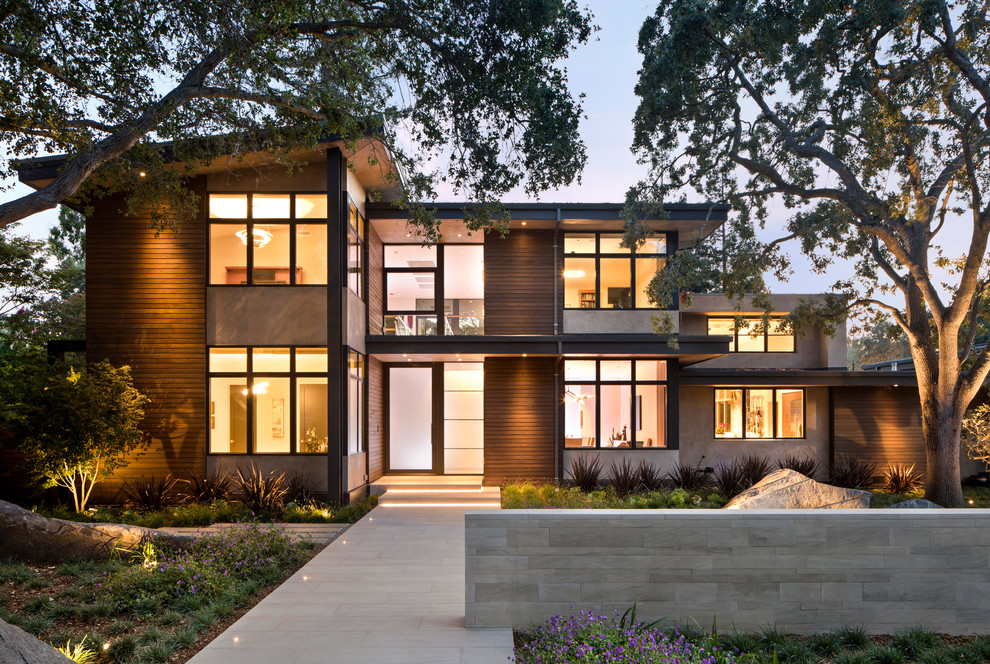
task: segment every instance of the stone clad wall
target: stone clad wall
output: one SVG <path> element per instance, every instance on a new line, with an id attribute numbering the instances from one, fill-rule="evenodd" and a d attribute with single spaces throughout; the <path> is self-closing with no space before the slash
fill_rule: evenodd
<path id="1" fill-rule="evenodd" d="M 721 629 L 757 630 L 772 623 L 786 632 L 812 633 L 845 625 L 864 625 L 875 634 L 920 624 L 951 635 L 990 632 L 990 510 L 877 510 L 793 510 L 751 511 L 693 510 L 525 510 L 467 513 L 466 518 L 466 623 L 475 627 L 525 627 L 560 613 L 568 615 L 584 609 L 599 613 L 623 612 L 635 602 L 640 619 L 667 618 L 709 626 L 715 617 Z"/>

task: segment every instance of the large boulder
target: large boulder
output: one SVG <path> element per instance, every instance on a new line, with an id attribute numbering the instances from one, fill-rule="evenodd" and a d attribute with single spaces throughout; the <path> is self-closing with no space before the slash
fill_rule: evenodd
<path id="1" fill-rule="evenodd" d="M 56 649 L 41 641 L 19 628 L 0 619 L 0 664 L 69 664 L 73 662 Z"/>
<path id="2" fill-rule="evenodd" d="M 914 509 L 928 509 L 930 508 L 943 509 L 943 507 L 931 501 L 924 499 L 913 499 L 905 501 L 893 505 L 889 508 Z"/>
<path id="3" fill-rule="evenodd" d="M 818 482 L 790 469 L 782 469 L 768 475 L 748 489 L 739 494 L 726 505 L 724 509 L 799 509 L 803 508 L 822 509 L 849 508 L 869 508 L 871 492 L 861 490 L 841 488 Z"/>
<path id="4" fill-rule="evenodd" d="M 106 560 L 116 549 L 135 551 L 148 541 L 169 546 L 183 546 L 192 542 L 192 538 L 136 526 L 103 523 L 87 524 L 45 517 L 5 501 L 0 501 L 0 560 L 10 557 L 37 562 L 62 562 L 75 559 Z"/>

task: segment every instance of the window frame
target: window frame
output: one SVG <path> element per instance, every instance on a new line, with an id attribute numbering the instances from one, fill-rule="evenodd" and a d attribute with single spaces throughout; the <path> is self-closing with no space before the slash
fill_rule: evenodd
<path id="1" fill-rule="evenodd" d="M 245 455 L 250 456 L 326 456 L 330 454 L 330 449 L 326 452 L 298 452 L 297 391 L 297 378 L 327 378 L 329 387 L 330 374 L 329 370 L 330 350 L 327 346 L 313 345 L 288 345 L 256 344 L 252 345 L 212 345 L 206 347 L 207 364 L 206 381 L 207 454 L 221 456 Z M 248 397 L 246 411 L 247 424 L 246 431 L 247 441 L 246 452 L 214 452 L 211 447 L 210 404 L 212 400 L 211 378 L 243 378 L 248 386 L 253 385 L 255 380 L 269 378 L 289 378 L 289 402 L 285 410 L 289 423 L 289 452 L 255 452 L 255 435 L 254 400 Z M 209 370 L 210 351 L 215 349 L 244 349 L 246 353 L 246 372 L 213 372 Z M 287 350 L 289 357 L 289 370 L 284 372 L 274 371 L 254 371 L 254 362 L 253 353 L 254 349 L 270 349 Z M 328 350 L 328 371 L 323 372 L 296 371 L 296 351 L 302 349 L 315 349 Z M 327 415 L 329 425 L 331 414 L 328 391 Z"/>
<path id="2" fill-rule="evenodd" d="M 732 336 L 729 353 L 741 353 L 756 354 L 760 353 L 781 354 L 792 354 L 797 352 L 797 336 L 794 332 L 784 335 L 770 335 L 771 326 L 782 321 L 784 317 L 771 317 L 765 329 L 760 336 L 763 341 L 763 350 L 739 350 L 740 331 L 735 324 L 736 316 L 708 316 L 706 320 L 706 336 Z M 733 325 L 733 335 L 713 335 L 709 332 L 711 321 L 731 321 Z M 771 336 L 791 337 L 793 349 L 787 351 L 775 350 L 769 350 L 769 340 Z M 749 321 L 760 321 L 759 317 L 744 317 L 743 319 Z M 744 335 L 752 337 L 747 331 Z"/>
<path id="3" fill-rule="evenodd" d="M 788 441 L 807 440 L 807 388 L 803 386 L 798 387 L 792 386 L 727 386 L 713 388 L 712 395 L 713 410 L 712 415 L 712 433 L 715 441 L 738 441 L 742 440 L 763 441 L 769 441 L 773 440 Z M 718 390 L 742 390 L 742 402 L 744 410 L 747 399 L 747 393 L 752 390 L 771 391 L 772 395 L 771 407 L 773 428 L 771 437 L 753 437 L 747 436 L 745 423 L 743 424 L 741 437 L 728 437 L 716 434 L 717 422 L 717 403 L 716 395 Z M 801 424 L 802 436 L 798 437 L 779 437 L 778 404 L 777 394 L 779 390 L 798 391 L 802 392 L 802 420 Z"/>
<path id="4" fill-rule="evenodd" d="M 296 218 L 296 197 L 300 195 L 305 196 L 328 196 L 328 191 L 274 191 L 262 190 L 240 191 L 227 190 L 223 191 L 207 191 L 206 197 L 207 287 L 241 287 L 271 286 L 281 288 L 291 286 L 326 288 L 329 284 L 332 265 L 329 254 L 330 249 L 329 220 L 330 211 L 328 206 L 327 217 Z M 289 227 L 289 282 L 285 284 L 272 284 L 254 283 L 254 267 L 255 251 L 252 243 L 246 245 L 246 284 L 211 283 L 213 263 L 212 240 L 212 226 L 244 226 L 249 237 L 253 236 L 254 225 L 257 221 L 259 225 L 284 225 Z M 327 225 L 327 277 L 325 283 L 315 284 L 296 284 L 297 276 L 297 231 L 297 225 Z M 247 215 L 243 218 L 212 218 L 209 211 L 210 197 L 215 194 L 220 195 L 243 195 L 247 197 Z M 253 218 L 253 195 L 289 195 L 289 218 Z"/>
<path id="5" fill-rule="evenodd" d="M 560 442 L 565 450 L 578 451 L 582 450 L 669 451 L 679 449 L 671 440 L 671 404 L 673 384 L 670 371 L 676 371 L 676 365 L 669 360 L 661 358 L 591 357 L 565 357 L 562 361 L 595 361 L 595 378 L 566 380 L 566 365 L 561 372 L 564 395 L 569 385 L 595 385 L 595 445 L 591 447 L 567 447 L 565 434 L 562 427 Z M 602 385 L 611 386 L 629 386 L 630 390 L 629 419 L 632 439 L 630 447 L 602 447 L 601 389 Z M 645 441 L 635 440 L 636 389 L 638 385 L 647 385 L 664 386 L 666 390 L 666 411 L 664 415 L 664 446 L 646 447 L 642 445 Z M 601 380 L 601 365 L 602 361 L 630 361 L 630 380 Z M 637 380 L 636 375 L 636 361 L 647 362 L 661 362 L 665 364 L 666 380 Z"/>
<path id="6" fill-rule="evenodd" d="M 561 305 L 565 311 L 599 310 L 612 311 L 641 311 L 674 310 L 678 308 L 677 297 L 672 298 L 672 302 L 666 307 L 637 307 L 636 274 L 637 259 L 662 259 L 667 263 L 673 253 L 672 249 L 677 240 L 677 234 L 673 232 L 658 232 L 653 239 L 663 236 L 665 243 L 666 253 L 639 253 L 633 248 L 620 252 L 603 252 L 601 248 L 602 235 L 618 235 L 617 231 L 601 230 L 563 231 L 561 247 L 564 247 L 568 235 L 575 236 L 594 235 L 595 245 L 595 252 L 562 252 L 560 268 L 560 277 L 563 281 L 563 287 L 566 288 L 566 278 L 564 274 L 567 259 L 593 259 L 595 263 L 595 307 L 567 307 L 565 296 Z M 602 306 L 601 265 L 602 259 L 628 259 L 630 278 L 630 307 L 624 308 L 606 307 Z"/>
<path id="7" fill-rule="evenodd" d="M 436 320 L 436 331 L 431 335 L 411 335 L 415 336 L 445 336 L 458 337 L 467 335 L 447 334 L 446 329 L 447 325 L 445 309 L 445 247 L 471 246 L 484 247 L 484 243 L 476 242 L 438 243 L 433 245 L 436 249 L 436 264 L 434 268 L 411 267 L 385 267 L 384 253 L 391 247 L 423 246 L 418 244 L 392 242 L 382 244 L 382 286 L 383 290 L 382 303 L 382 312 L 383 319 L 389 316 L 416 316 L 431 317 Z M 417 274 L 432 273 L 434 277 L 434 289 L 433 308 L 429 310 L 407 310 L 393 309 L 389 308 L 388 283 L 388 277 L 390 273 L 403 274 Z M 481 299 L 485 302 L 485 294 Z"/>
<path id="8" fill-rule="evenodd" d="M 347 418 L 351 418 L 350 388 L 352 383 L 356 383 L 357 394 L 359 399 L 357 418 L 357 430 L 358 442 L 357 451 L 350 452 L 350 430 L 348 427 L 347 447 L 342 456 L 349 456 L 363 453 L 367 451 L 367 432 L 365 415 L 367 411 L 367 393 L 366 388 L 367 380 L 368 356 L 348 347 L 347 368 Z M 357 371 L 353 370 L 351 364 L 352 355 L 357 358 Z"/>
<path id="9" fill-rule="evenodd" d="M 346 284 L 349 290 L 364 301 L 366 300 L 367 284 L 366 272 L 367 260 L 367 231 L 368 223 L 366 218 L 360 211 L 355 201 L 348 194 L 348 213 L 346 238 Z M 357 247 L 357 257 L 358 263 L 356 272 L 358 284 L 358 290 L 351 288 L 351 279 L 352 269 L 350 261 L 350 252 L 353 240 Z M 357 221 L 357 228 L 352 222 Z"/>

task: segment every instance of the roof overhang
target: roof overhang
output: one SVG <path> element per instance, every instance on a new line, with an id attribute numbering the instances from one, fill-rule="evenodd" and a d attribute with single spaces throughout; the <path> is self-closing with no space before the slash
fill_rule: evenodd
<path id="1" fill-rule="evenodd" d="M 681 367 L 725 355 L 728 351 L 728 342 L 716 340 L 712 341 L 710 337 L 679 337 L 678 349 L 670 348 L 667 338 L 648 334 L 565 334 L 553 336 L 546 335 L 420 336 L 402 336 L 368 335 L 365 343 L 367 354 L 410 361 L 428 361 L 435 358 L 501 356 L 576 356 L 644 357 L 676 359 Z"/>
<path id="2" fill-rule="evenodd" d="M 786 369 L 778 370 L 720 369 L 716 370 L 696 369 L 685 369 L 679 373 L 680 386 L 691 386 L 736 387 L 743 386 L 865 386 L 888 387 L 917 387 L 917 377 L 913 374 L 907 375 L 890 372 L 878 372 Z"/>
<path id="3" fill-rule="evenodd" d="M 510 229 L 537 229 L 552 230 L 558 227 L 558 213 L 560 228 L 567 231 L 600 230 L 622 232 L 624 224 L 621 213 L 625 205 L 620 203 L 503 203 L 510 216 Z M 666 218 L 645 221 L 658 231 L 678 232 L 678 249 L 692 246 L 701 237 L 707 237 L 726 221 L 730 206 L 718 204 L 679 204 L 665 205 Z M 398 243 L 420 241 L 407 231 L 408 216 L 406 212 L 388 203 L 367 203 L 366 210 L 369 220 L 383 241 Z M 441 225 L 441 233 L 446 235 L 463 229 L 462 221 L 469 203 L 444 202 L 428 205 Z"/>

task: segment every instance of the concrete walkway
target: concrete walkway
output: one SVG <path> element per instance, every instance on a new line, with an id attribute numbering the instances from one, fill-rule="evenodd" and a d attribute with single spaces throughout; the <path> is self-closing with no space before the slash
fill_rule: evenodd
<path id="1" fill-rule="evenodd" d="M 190 660 L 188 664 L 292 664 L 301 663 L 420 664 L 507 664 L 512 654 L 512 634 L 510 629 L 465 629 L 464 624 L 464 507 L 391 507 L 378 507 L 342 534 L 315 558 Z"/>

